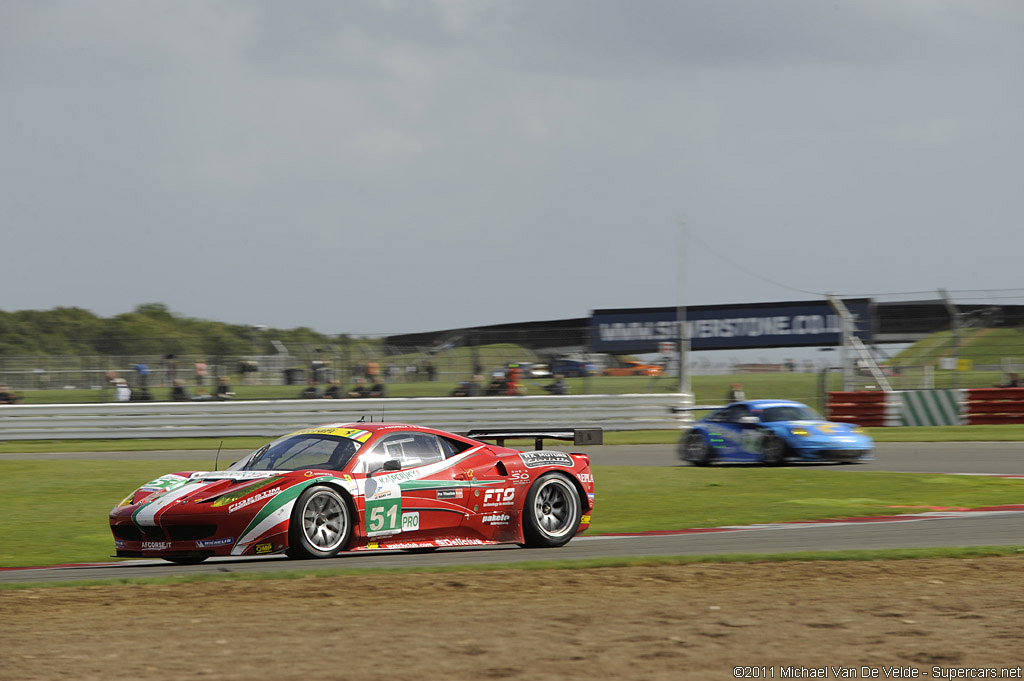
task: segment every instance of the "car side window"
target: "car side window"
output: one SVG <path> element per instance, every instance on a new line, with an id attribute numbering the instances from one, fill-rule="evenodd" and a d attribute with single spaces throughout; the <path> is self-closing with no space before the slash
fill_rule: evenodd
<path id="1" fill-rule="evenodd" d="M 743 405 L 733 405 L 719 411 L 708 420 L 719 422 L 736 422 L 741 415 L 746 412 L 746 407 Z"/>
<path id="2" fill-rule="evenodd" d="M 739 423 L 741 419 L 746 416 L 750 415 L 750 409 L 745 405 L 735 405 L 733 412 L 730 416 L 730 422 Z"/>
<path id="3" fill-rule="evenodd" d="M 709 421 L 728 423 L 739 423 L 741 417 L 749 415 L 750 411 L 747 405 L 741 404 L 736 404 L 723 409 L 711 417 Z"/>
<path id="4" fill-rule="evenodd" d="M 378 442 L 367 454 L 362 457 L 360 464 L 361 472 L 368 473 L 378 469 L 386 460 L 399 460 L 402 469 L 417 467 L 441 461 L 445 458 L 445 453 L 437 437 L 428 433 L 422 433 L 400 432 L 389 435 Z"/>

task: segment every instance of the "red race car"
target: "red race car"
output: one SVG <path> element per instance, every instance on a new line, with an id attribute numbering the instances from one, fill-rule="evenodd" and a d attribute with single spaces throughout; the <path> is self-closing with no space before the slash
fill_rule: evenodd
<path id="1" fill-rule="evenodd" d="M 223 471 L 170 473 L 146 484 L 131 493 L 108 514 L 118 557 L 159 557 L 177 563 L 198 563 L 211 556 L 241 556 L 283 553 L 295 558 L 327 558 L 346 550 L 398 549 L 429 550 L 437 548 L 512 543 L 528 547 L 558 547 L 589 527 L 594 501 L 594 481 L 586 454 L 541 449 L 543 439 L 571 440 L 575 444 L 602 444 L 601 429 L 503 429 L 470 431 L 466 436 L 405 424 L 330 424 L 291 433 L 259 449 Z M 521 451 L 503 446 L 506 439 L 535 439 L 536 451 Z"/>

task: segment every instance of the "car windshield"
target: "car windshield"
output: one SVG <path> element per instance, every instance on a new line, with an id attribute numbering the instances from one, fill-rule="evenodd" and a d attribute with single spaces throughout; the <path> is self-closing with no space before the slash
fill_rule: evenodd
<path id="1" fill-rule="evenodd" d="M 234 470 L 288 470 L 319 469 L 342 470 L 361 447 L 361 443 L 345 437 L 322 434 L 302 434 L 284 437 L 258 450 L 254 454 L 231 467 Z"/>
<path id="2" fill-rule="evenodd" d="M 812 420 L 817 421 L 822 419 L 814 410 L 805 406 L 787 405 L 783 406 L 769 407 L 764 409 L 760 416 L 763 422 L 794 421 Z"/>

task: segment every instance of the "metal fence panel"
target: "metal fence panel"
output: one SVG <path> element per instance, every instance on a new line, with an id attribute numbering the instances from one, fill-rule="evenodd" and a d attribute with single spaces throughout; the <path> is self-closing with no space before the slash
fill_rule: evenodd
<path id="1" fill-rule="evenodd" d="M 161 403 L 120 403 L 49 405 L 13 405 L 0 407 L 0 440 L 31 440 L 257 436 L 273 436 L 297 429 L 328 422 L 386 421 L 422 425 L 458 432 L 478 427 L 547 426 L 600 427 L 606 430 L 676 429 L 684 427 L 692 417 L 687 413 L 673 413 L 672 407 L 693 405 L 690 394 L 655 394 L 505 397 L 314 400 Z"/>

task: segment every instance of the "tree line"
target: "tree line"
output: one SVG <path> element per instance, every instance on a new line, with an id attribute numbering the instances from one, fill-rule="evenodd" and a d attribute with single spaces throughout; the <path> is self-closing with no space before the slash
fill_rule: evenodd
<path id="1" fill-rule="evenodd" d="M 263 328 L 177 316 L 161 303 L 142 304 L 130 312 L 104 318 L 79 307 L 59 307 L 49 310 L 0 311 L 0 357 L 41 356 L 196 355 L 222 356 L 229 355 L 269 354 L 275 352 L 271 340 L 323 349 L 349 340 L 347 335 L 332 336 L 304 327 L 292 329 Z"/>

